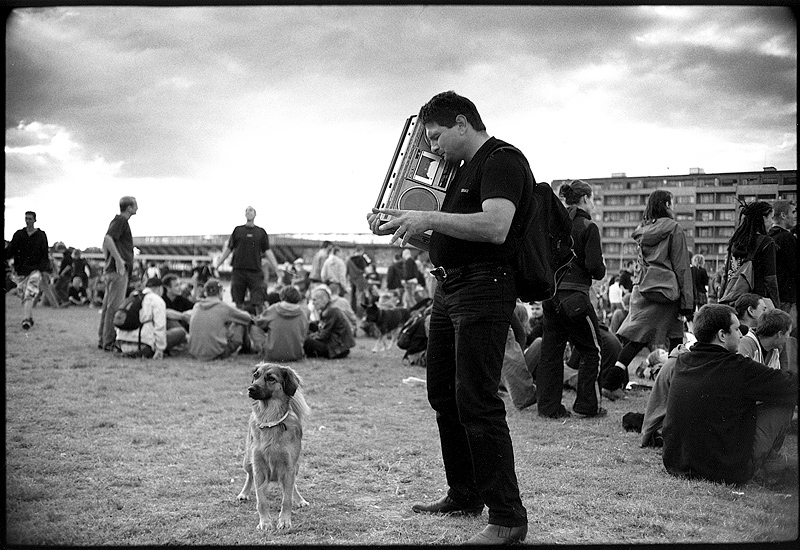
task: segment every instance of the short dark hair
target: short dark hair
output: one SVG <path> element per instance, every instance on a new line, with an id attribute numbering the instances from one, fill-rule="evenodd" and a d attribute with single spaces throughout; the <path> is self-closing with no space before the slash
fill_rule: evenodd
<path id="1" fill-rule="evenodd" d="M 173 273 L 168 273 L 170 274 L 165 275 L 162 280 L 163 286 L 167 288 L 171 286 L 173 280 L 177 280 L 178 279 L 177 275 Z"/>
<path id="2" fill-rule="evenodd" d="M 783 310 L 775 308 L 763 314 L 759 320 L 756 329 L 757 336 L 766 337 L 770 337 L 775 335 L 780 332 L 785 332 L 791 329 L 792 325 L 792 319 L 790 315 Z"/>
<path id="3" fill-rule="evenodd" d="M 119 202 L 120 212 L 124 212 L 129 206 L 136 204 L 136 199 L 131 196 L 123 196 Z"/>
<path id="4" fill-rule="evenodd" d="M 482 121 L 475 104 L 467 98 L 459 95 L 455 92 L 451 90 L 436 95 L 423 105 L 420 112 L 420 118 L 423 125 L 432 123 L 449 128 L 453 127 L 456 123 L 456 116 L 463 115 L 471 126 L 477 131 L 485 131 L 486 127 Z"/>
<path id="5" fill-rule="evenodd" d="M 666 204 L 668 202 L 672 202 L 672 193 L 664 190 L 657 190 L 649 195 L 643 217 L 646 220 L 654 220 L 667 217 L 672 218 L 672 214 Z"/>
<path id="6" fill-rule="evenodd" d="M 331 246 L 332 244 L 330 241 L 326 240 L 322 242 L 322 248 L 327 248 Z"/>
<path id="7" fill-rule="evenodd" d="M 301 301 L 302 297 L 298 289 L 293 286 L 286 286 L 280 290 L 279 294 L 280 300 L 286 302 L 295 304 Z"/>
<path id="8" fill-rule="evenodd" d="M 707 304 L 702 306 L 694 316 L 694 335 L 699 343 L 712 343 L 717 332 L 721 330 L 729 333 L 732 322 L 731 315 L 735 316 L 736 312 L 732 307 L 722 304 Z"/>
<path id="9" fill-rule="evenodd" d="M 792 207 L 796 205 L 795 201 L 791 200 L 777 200 L 772 203 L 773 215 L 774 217 L 778 217 L 782 214 L 788 214 Z"/>
<path id="10" fill-rule="evenodd" d="M 25 216 L 32 215 L 34 219 L 35 222 L 36 220 L 36 213 L 33 211 L 26 211 L 25 214 Z"/>
<path id="11" fill-rule="evenodd" d="M 733 306 L 739 319 L 743 318 L 749 308 L 753 308 L 758 307 L 758 303 L 762 298 L 761 296 L 751 293 L 746 293 L 741 296 L 735 301 Z"/>

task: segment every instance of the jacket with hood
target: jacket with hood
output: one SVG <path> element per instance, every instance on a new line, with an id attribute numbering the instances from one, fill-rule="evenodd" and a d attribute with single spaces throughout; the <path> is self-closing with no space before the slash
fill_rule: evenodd
<path id="1" fill-rule="evenodd" d="M 355 342 L 350 324 L 341 310 L 329 304 L 320 314 L 319 330 L 311 334 L 310 338 L 318 340 L 326 344 L 329 352 L 329 357 L 335 357 L 350 349 L 355 346 Z"/>
<path id="2" fill-rule="evenodd" d="M 256 321 L 256 325 L 266 333 L 262 350 L 264 359 L 268 361 L 295 361 L 304 358 L 303 343 L 308 333 L 309 315 L 307 308 L 299 304 L 282 301 L 269 306 L 265 311 Z"/>
<path id="3" fill-rule="evenodd" d="M 676 221 L 667 216 L 641 225 L 634 230 L 632 237 L 638 243 L 640 254 L 638 275 L 634 278 L 634 285 L 630 303 L 630 313 L 616 333 L 632 341 L 650 343 L 657 345 L 665 344 L 665 339 L 681 338 L 683 334 L 683 323 L 678 319 L 679 311 L 684 310 L 693 311 L 694 305 L 693 281 L 690 264 L 690 255 L 688 250 L 684 231 Z M 673 271 L 676 277 L 680 298 L 677 302 L 664 304 L 650 301 L 639 292 L 639 283 L 644 272 L 645 264 L 656 265 Z"/>
<path id="4" fill-rule="evenodd" d="M 794 373 L 772 369 L 718 345 L 698 342 L 694 344 L 690 352 L 679 356 L 672 375 L 663 425 L 663 464 L 672 475 L 702 478 L 716 482 L 740 484 L 748 481 L 755 472 L 752 458 L 756 419 L 757 402 L 793 408 L 797 401 L 797 378 Z"/>
<path id="5" fill-rule="evenodd" d="M 236 323 L 247 325 L 251 324 L 251 316 L 246 312 L 238 309 L 216 298 L 207 298 L 196 303 L 193 308 L 190 323 L 188 350 L 189 354 L 200 360 L 209 361 L 218 357 L 226 351 L 227 343 L 227 324 Z"/>
<path id="6" fill-rule="evenodd" d="M 576 255 L 569 270 L 559 285 L 559 290 L 577 290 L 588 294 L 593 280 L 601 280 L 605 276 L 606 268 L 604 261 L 598 226 L 592 222 L 590 214 L 574 205 L 568 206 L 568 212 L 572 221 L 572 229 L 571 233 L 574 244 L 573 248 Z"/>

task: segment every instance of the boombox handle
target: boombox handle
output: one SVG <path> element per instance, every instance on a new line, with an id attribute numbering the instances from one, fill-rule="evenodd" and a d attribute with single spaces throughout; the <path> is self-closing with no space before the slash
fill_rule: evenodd
<path id="1" fill-rule="evenodd" d="M 387 188 L 391 179 L 392 173 L 396 166 L 400 152 L 405 142 L 405 136 L 412 122 L 416 115 L 407 118 L 404 126 L 394 154 L 379 194 L 375 204 L 375 208 L 379 208 Z"/>

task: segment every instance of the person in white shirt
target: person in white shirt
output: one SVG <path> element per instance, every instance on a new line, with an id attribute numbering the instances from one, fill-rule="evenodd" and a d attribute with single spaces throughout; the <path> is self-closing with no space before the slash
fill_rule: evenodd
<path id="1" fill-rule="evenodd" d="M 166 305 L 161 295 L 163 288 L 161 279 L 156 276 L 147 280 L 143 295 L 142 304 L 138 315 L 142 324 L 141 329 L 125 330 L 116 328 L 116 342 L 124 356 L 162 359 L 165 352 L 186 341 L 186 331 L 179 327 L 168 330 L 166 328 Z"/>
<path id="2" fill-rule="evenodd" d="M 611 311 L 610 312 L 612 315 L 614 311 L 623 309 L 623 305 L 622 301 L 623 295 L 623 289 L 620 285 L 616 276 L 612 276 L 610 282 L 608 289 L 608 294 Z"/>
<path id="3" fill-rule="evenodd" d="M 792 327 L 792 319 L 788 313 L 776 308 L 761 315 L 757 325 L 754 329 L 748 331 L 740 340 L 738 346 L 738 353 L 752 359 L 773 369 L 781 370 L 780 352 L 785 345 Z"/>

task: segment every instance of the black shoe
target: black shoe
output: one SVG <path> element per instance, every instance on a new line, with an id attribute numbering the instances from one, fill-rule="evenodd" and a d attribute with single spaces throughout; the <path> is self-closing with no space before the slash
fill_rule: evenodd
<path id="1" fill-rule="evenodd" d="M 560 410 L 553 414 L 542 414 L 540 411 L 538 416 L 546 418 L 555 419 L 568 418 L 572 416 L 570 412 L 562 405 L 560 405 Z"/>
<path id="2" fill-rule="evenodd" d="M 33 320 L 31 319 L 24 319 L 21 324 L 23 330 L 27 331 L 28 330 L 33 326 Z"/>
<path id="3" fill-rule="evenodd" d="M 607 415 L 607 409 L 600 407 L 596 412 L 592 413 L 583 413 L 576 411 L 573 408 L 573 413 L 579 418 L 592 418 L 603 417 Z"/>
<path id="4" fill-rule="evenodd" d="M 444 514 L 465 515 L 479 515 L 482 513 L 484 506 L 483 504 L 465 506 L 457 503 L 446 495 L 440 500 L 425 504 L 418 503 L 412 506 L 412 511 L 416 513 Z"/>
<path id="5" fill-rule="evenodd" d="M 498 545 L 519 544 L 524 542 L 528 529 L 527 524 L 522 526 L 511 527 L 489 524 L 486 528 L 469 539 L 465 544 L 474 545 Z"/>

